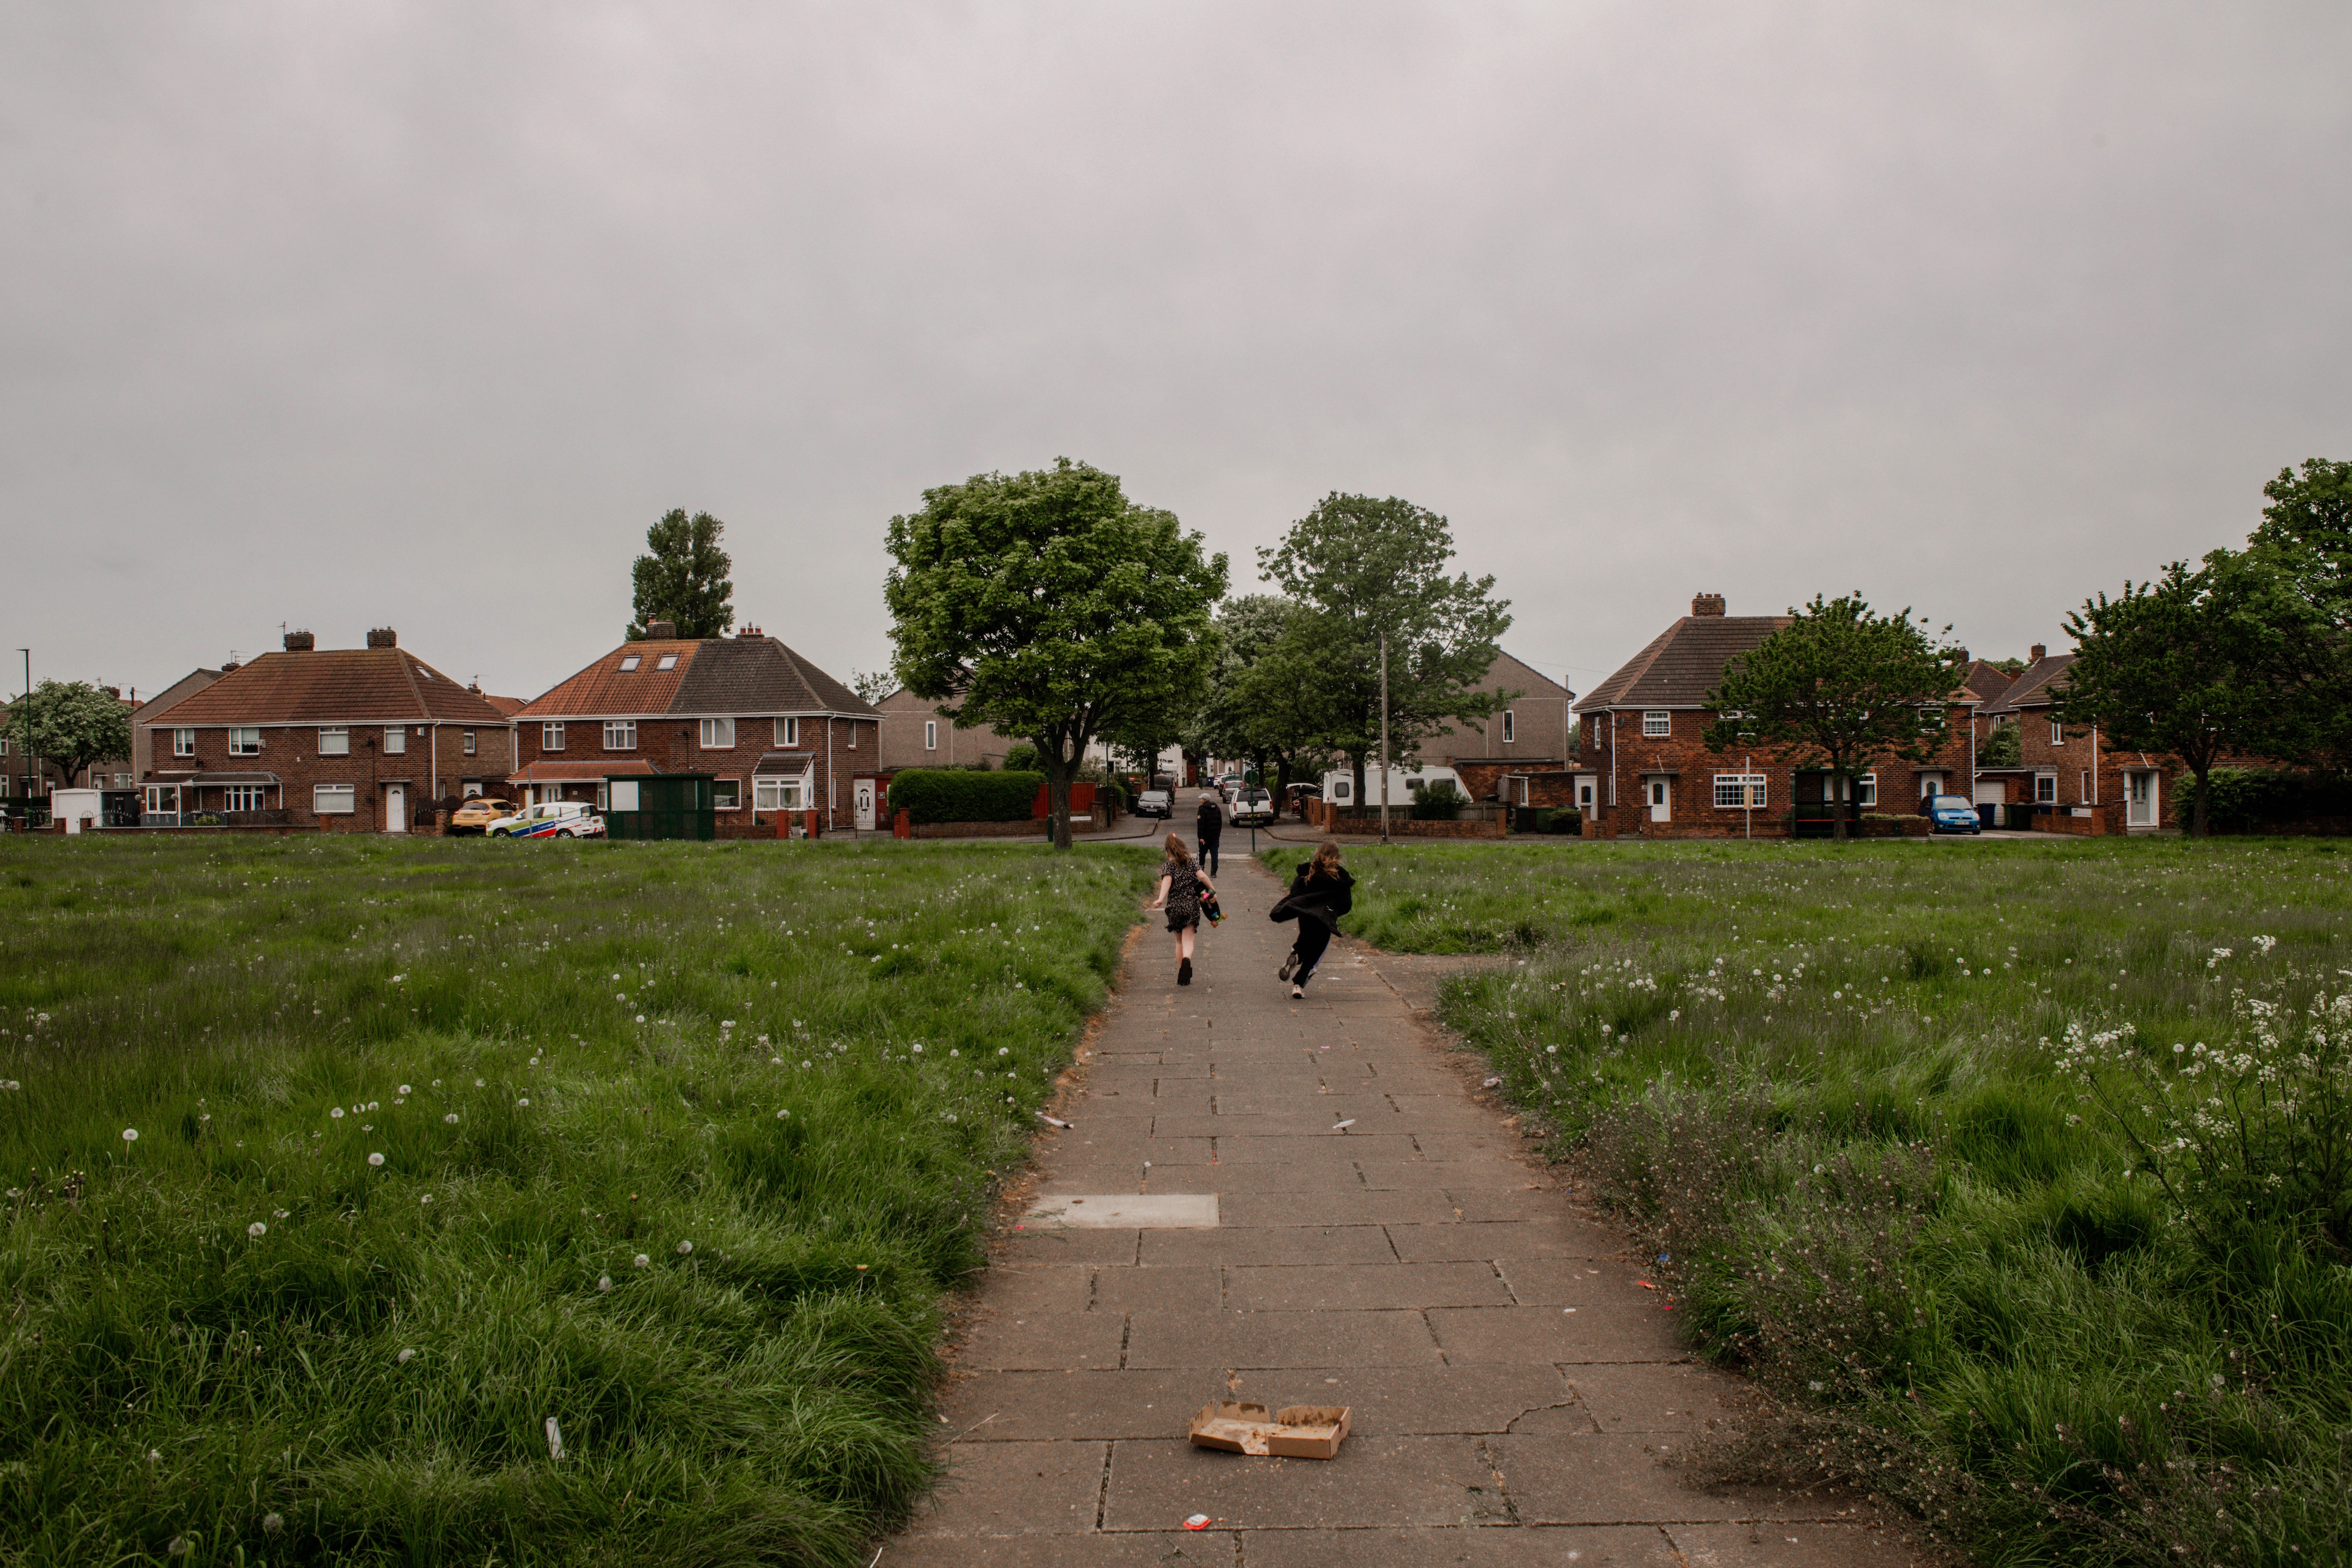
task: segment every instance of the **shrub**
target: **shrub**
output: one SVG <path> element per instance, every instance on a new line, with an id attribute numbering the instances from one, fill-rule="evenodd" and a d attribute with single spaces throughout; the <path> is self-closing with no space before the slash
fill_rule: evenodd
<path id="1" fill-rule="evenodd" d="M 902 771 L 892 779 L 889 795 L 891 811 L 906 810 L 914 823 L 1026 821 L 1032 816 L 1038 789 L 1045 781 L 1041 774 L 1024 771 L 977 772 L 940 769 Z"/>
<path id="2" fill-rule="evenodd" d="M 2259 831 L 2265 824 L 2296 822 L 2315 818 L 2352 817 L 2352 775 L 2262 769 L 2222 768 L 2210 774 L 2210 820 L 2213 831 L 2223 832 Z M 2183 825 L 2193 821 L 2198 790 L 2194 779 L 2184 779 L 2176 796 L 2175 815 Z"/>
<path id="3" fill-rule="evenodd" d="M 1999 722 L 1981 746 L 1979 756 L 1979 766 L 1986 768 L 2015 768 L 2022 766 L 2021 732 L 2015 722 Z"/>
<path id="4" fill-rule="evenodd" d="M 1544 831 L 1555 834 L 1581 835 L 1583 823 L 1580 808 L 1554 808 L 1545 821 Z"/>
<path id="5" fill-rule="evenodd" d="M 1412 818 L 1421 821 L 1445 821 L 1454 819 L 1466 798 L 1451 780 L 1438 780 L 1425 787 L 1413 801 L 1411 810 Z"/>
<path id="6" fill-rule="evenodd" d="M 1040 753 L 1034 744 L 1024 742 L 1015 745 L 1009 749 L 1002 762 L 1002 769 L 1008 772 L 1042 772 L 1042 760 Z"/>

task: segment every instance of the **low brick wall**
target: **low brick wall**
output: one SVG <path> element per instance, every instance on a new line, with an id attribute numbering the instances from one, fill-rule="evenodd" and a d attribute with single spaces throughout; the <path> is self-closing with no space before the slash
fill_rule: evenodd
<path id="1" fill-rule="evenodd" d="M 1050 827 L 1049 821 L 1033 820 L 1016 821 L 910 823 L 908 836 L 913 839 L 1005 838 L 1046 835 Z M 1074 830 L 1085 819 L 1073 818 Z"/>
<path id="2" fill-rule="evenodd" d="M 1499 817 L 1490 821 L 1421 821 L 1412 819 L 1408 809 L 1391 809 L 1388 831 L 1390 836 L 1447 839 L 1500 839 L 1507 836 L 1506 824 Z M 1381 831 L 1379 812 L 1342 811 L 1327 801 L 1310 801 L 1307 806 L 1307 823 L 1320 831 L 1358 836 L 1376 836 Z"/>

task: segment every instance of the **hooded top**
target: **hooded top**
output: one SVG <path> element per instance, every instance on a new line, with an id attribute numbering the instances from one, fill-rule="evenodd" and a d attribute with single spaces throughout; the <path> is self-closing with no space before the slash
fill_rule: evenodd
<path id="1" fill-rule="evenodd" d="M 1344 867 L 1337 868 L 1334 876 L 1310 877 L 1311 862 L 1297 868 L 1286 895 L 1269 910 L 1269 919 L 1278 922 L 1312 919 L 1336 933 L 1337 924 L 1351 908 L 1352 878 Z"/>
<path id="2" fill-rule="evenodd" d="M 1223 823 L 1223 812 L 1213 797 L 1204 797 L 1200 803 L 1197 818 L 1197 838 L 1213 841 L 1220 839 Z"/>

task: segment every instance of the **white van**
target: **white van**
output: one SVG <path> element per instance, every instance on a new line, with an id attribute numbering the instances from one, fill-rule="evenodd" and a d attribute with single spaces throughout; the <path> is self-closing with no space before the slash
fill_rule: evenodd
<path id="1" fill-rule="evenodd" d="M 1388 803 L 1392 810 L 1409 808 L 1423 789 L 1441 781 L 1450 783 L 1466 798 L 1468 793 L 1456 771 L 1442 765 L 1417 766 L 1411 768 L 1392 765 L 1390 768 Z M 1375 810 L 1381 804 L 1381 781 L 1377 768 L 1368 768 L 1366 775 L 1366 800 L 1360 803 L 1353 799 L 1354 778 L 1351 770 L 1327 771 L 1322 779 L 1323 799 L 1341 810 L 1361 806 Z"/>

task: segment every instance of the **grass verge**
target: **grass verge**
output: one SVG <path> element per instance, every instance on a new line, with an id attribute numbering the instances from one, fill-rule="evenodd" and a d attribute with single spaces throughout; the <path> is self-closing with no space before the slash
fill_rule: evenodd
<path id="1" fill-rule="evenodd" d="M 704 845 L 86 838 L 0 843 L 0 1563 L 853 1563 L 929 1482 L 928 1427 L 941 1298 L 980 1263 L 986 1208 L 1109 978 L 1150 863 L 1141 852 L 875 844 Z"/>
<path id="2" fill-rule="evenodd" d="M 1400 951 L 1514 951 L 1526 961 L 1449 982 L 1444 1012 L 1518 1101 L 1653 1239 L 1702 1346 L 1754 1370 L 1787 1397 L 1786 1423 L 1712 1457 L 1729 1474 L 1860 1481 L 1988 1563 L 2339 1563 L 2352 1533 L 2352 1004 L 2339 1000 L 2351 967 L 2352 859 L 2331 842 L 2148 840 L 2074 843 L 1425 846 L 1348 852 L 1360 883 L 1350 931 Z M 1265 857 L 1286 874 L 1297 851 Z"/>

